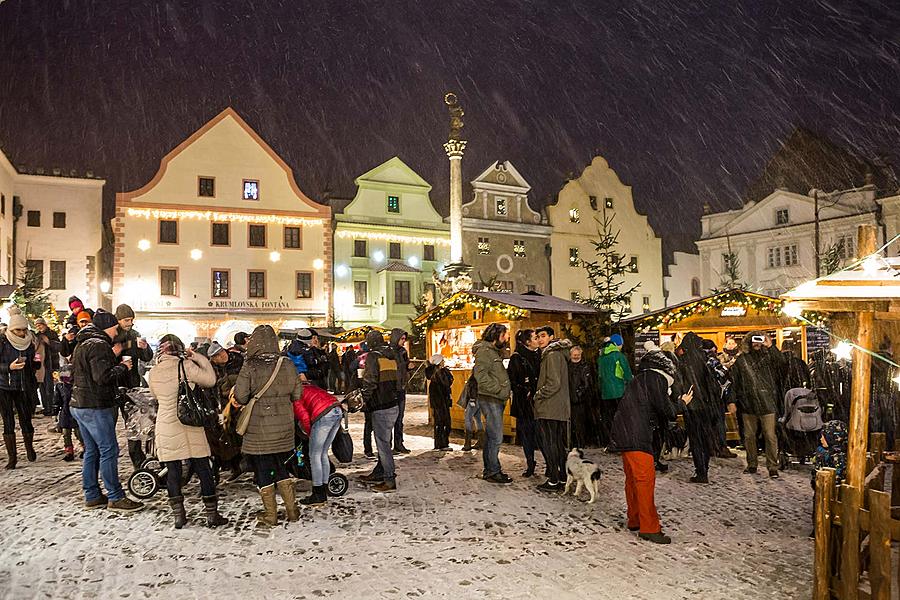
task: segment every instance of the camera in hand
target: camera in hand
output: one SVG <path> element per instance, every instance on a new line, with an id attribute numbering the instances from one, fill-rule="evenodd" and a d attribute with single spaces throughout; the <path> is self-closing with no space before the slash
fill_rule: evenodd
<path id="1" fill-rule="evenodd" d="M 765 340 L 764 336 L 759 335 L 755 335 L 751 337 L 751 342 L 754 343 L 763 343 L 766 341 Z"/>

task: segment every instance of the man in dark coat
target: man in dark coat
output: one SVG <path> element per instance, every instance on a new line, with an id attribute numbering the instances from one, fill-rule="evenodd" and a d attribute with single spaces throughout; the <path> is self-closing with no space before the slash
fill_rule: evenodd
<path id="1" fill-rule="evenodd" d="M 296 340 L 299 344 L 299 354 L 306 366 L 306 370 L 300 374 L 307 381 L 324 390 L 328 390 L 329 361 L 326 353 L 320 346 L 320 339 L 316 330 L 309 328 L 305 328 L 298 331 Z"/>
<path id="2" fill-rule="evenodd" d="M 673 404 L 668 399 L 676 372 L 674 363 L 662 351 L 653 351 L 644 356 L 641 362 L 641 370 L 627 385 L 613 421 L 610 434 L 610 450 L 621 453 L 625 475 L 625 491 L 627 506 L 627 526 L 630 531 L 639 531 L 639 537 L 655 543 L 668 544 L 672 540 L 662 532 L 654 497 L 655 485 L 653 430 L 655 423 L 666 424 L 675 420 L 676 416 Z M 681 400 L 687 407 L 691 404 L 692 397 L 689 393 L 682 395 Z"/>
<path id="3" fill-rule="evenodd" d="M 85 507 L 89 509 L 107 507 L 112 510 L 133 511 L 144 507 L 141 503 L 130 500 L 125 495 L 118 478 L 118 458 L 119 448 L 116 436 L 117 405 L 117 382 L 130 368 L 130 358 L 126 357 L 120 364 L 112 343 L 112 338 L 117 333 L 119 325 L 115 315 L 99 309 L 95 314 L 93 323 L 80 330 L 77 336 L 77 346 L 73 355 L 73 371 L 74 383 L 69 409 L 79 426 L 85 448 L 83 462 L 82 481 L 85 494 Z M 109 498 L 103 496 L 98 485 L 98 472 L 102 477 Z"/>
<path id="4" fill-rule="evenodd" d="M 40 357 L 43 367 L 43 380 L 39 382 L 43 415 L 50 416 L 54 413 L 53 407 L 54 389 L 53 372 L 59 370 L 61 344 L 58 334 L 49 327 L 44 318 L 36 318 L 34 324 L 37 340 L 44 348 L 45 356 Z"/>
<path id="5" fill-rule="evenodd" d="M 134 328 L 134 321 L 135 313 L 128 304 L 121 304 L 116 309 L 114 313 L 118 321 L 119 327 L 117 334 L 113 339 L 114 350 L 118 350 L 119 358 L 130 357 L 130 368 L 124 376 L 120 377 L 118 382 L 119 387 L 131 388 L 144 387 L 140 371 L 140 361 L 147 363 L 153 359 L 153 350 Z M 138 440 L 128 440 L 128 453 L 135 470 L 140 469 L 146 459 L 145 444 Z M 126 414 L 122 406 L 122 415 L 124 420 Z"/>
<path id="6" fill-rule="evenodd" d="M 370 331 L 365 338 L 369 351 L 365 359 L 365 367 L 361 386 L 365 404 L 365 412 L 370 413 L 378 455 L 378 462 L 373 472 L 361 478 L 368 483 L 378 483 L 372 490 L 378 492 L 391 492 L 396 490 L 395 468 L 392 451 L 391 438 L 399 411 L 398 382 L 399 377 L 397 363 L 392 349 L 384 343 L 382 334 L 377 331 Z"/>
<path id="7" fill-rule="evenodd" d="M 780 379 L 784 369 L 784 357 L 773 344 L 771 338 L 763 332 L 756 331 L 746 335 L 742 344 L 742 351 L 730 371 L 733 383 L 732 387 L 735 401 L 741 406 L 744 431 L 744 443 L 747 453 L 747 466 L 744 472 L 748 474 L 756 473 L 758 464 L 757 430 L 761 425 L 764 437 L 768 472 L 771 478 L 778 478 L 778 444 L 775 426 L 777 408 L 781 403 L 779 396 L 782 384 Z"/>
<path id="8" fill-rule="evenodd" d="M 710 456 L 717 453 L 717 413 L 721 407 L 721 388 L 707 365 L 707 358 L 702 346 L 702 339 L 693 332 L 689 332 L 684 337 L 676 353 L 679 357 L 677 372 L 677 379 L 681 391 L 686 392 L 692 389 L 693 403 L 684 409 L 685 422 L 696 474 L 689 480 L 693 483 L 708 483 L 708 469 Z"/>
<path id="9" fill-rule="evenodd" d="M 342 372 L 339 355 L 337 349 L 337 344 L 330 344 L 330 349 L 327 355 L 329 367 L 328 380 L 329 385 L 328 390 L 336 394 L 342 392 Z"/>
<path id="10" fill-rule="evenodd" d="M 595 376 L 588 361 L 583 360 L 583 349 L 579 346 L 574 346 L 570 351 L 570 361 L 568 365 L 570 401 L 571 407 L 571 446 L 580 448 L 595 445 L 597 441 L 596 434 L 596 426 L 592 418 L 592 409 L 596 402 Z"/>
<path id="11" fill-rule="evenodd" d="M 430 358 L 425 370 L 425 376 L 428 381 L 428 393 L 429 403 L 434 421 L 434 449 L 445 451 L 451 450 L 449 442 L 449 434 L 451 425 L 450 408 L 452 403 L 451 396 L 451 388 L 453 381 L 453 376 L 449 369 L 444 366 L 444 356 L 437 352 Z"/>
<path id="12" fill-rule="evenodd" d="M 516 434 L 521 441 L 526 461 L 526 469 L 521 475 L 527 478 L 533 476 L 536 467 L 535 452 L 539 447 L 537 428 L 534 413 L 533 401 L 540 369 L 540 354 L 534 329 L 520 329 L 515 336 L 516 345 L 515 351 L 511 356 L 507 368 L 512 394 L 512 403 L 510 413 L 516 420 Z"/>
<path id="13" fill-rule="evenodd" d="M 406 400 L 406 388 L 408 383 L 410 359 L 406 347 L 408 336 L 407 332 L 400 328 L 393 328 L 390 335 L 390 346 L 394 353 L 396 359 L 398 371 L 398 391 L 399 411 L 394 430 L 394 451 L 400 454 L 409 454 L 410 450 L 404 446 L 404 423 Z"/>
<path id="14" fill-rule="evenodd" d="M 537 338 L 541 353 L 541 364 L 536 391 L 534 397 L 534 412 L 541 441 L 541 448 L 547 464 L 547 481 L 538 486 L 539 490 L 553 492 L 561 491 L 565 483 L 569 424 L 571 413 L 568 365 L 571 340 L 556 340 L 554 329 L 548 326 L 537 328 Z"/>

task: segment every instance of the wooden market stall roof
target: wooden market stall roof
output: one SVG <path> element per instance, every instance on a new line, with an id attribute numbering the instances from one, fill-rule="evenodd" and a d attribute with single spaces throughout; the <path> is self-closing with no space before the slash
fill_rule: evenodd
<path id="1" fill-rule="evenodd" d="M 371 325 L 364 325 L 340 333 L 336 335 L 337 341 L 341 343 L 358 343 L 364 341 L 367 334 L 371 331 L 376 331 L 384 335 L 387 331 L 386 329 L 379 326 Z"/>
<path id="2" fill-rule="evenodd" d="M 591 314 L 596 312 L 593 307 L 553 296 L 536 293 L 519 294 L 503 292 L 477 291 L 456 292 L 434 308 L 416 318 L 413 323 L 426 325 L 438 321 L 453 312 L 462 309 L 469 303 L 483 310 L 496 312 L 512 319 L 525 318 L 529 312 L 567 314 Z"/>
<path id="3" fill-rule="evenodd" d="M 878 254 L 873 254 L 846 269 L 805 283 L 782 295 L 783 300 L 794 303 L 801 309 L 812 309 L 825 312 L 843 312 L 874 311 L 876 319 L 891 320 L 900 320 L 900 257 L 885 257 Z"/>
<path id="4" fill-rule="evenodd" d="M 723 320 L 738 317 L 743 317 L 741 325 L 745 327 L 767 326 L 773 324 L 782 327 L 797 326 L 797 322 L 782 313 L 783 301 L 777 298 L 741 289 L 731 289 L 695 299 L 654 311 L 622 319 L 619 324 L 633 325 L 637 330 L 671 327 L 684 320 L 690 319 L 690 327 L 720 326 Z M 708 314 L 732 306 L 740 306 L 748 310 L 746 315 L 723 315 L 720 311 L 713 315 Z"/>

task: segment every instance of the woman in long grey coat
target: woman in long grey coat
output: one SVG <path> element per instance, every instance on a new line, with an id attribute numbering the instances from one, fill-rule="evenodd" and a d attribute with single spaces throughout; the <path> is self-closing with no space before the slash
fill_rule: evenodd
<path id="1" fill-rule="evenodd" d="M 282 359 L 274 380 L 267 390 L 259 397 L 252 409 L 248 427 L 243 437 L 242 451 L 252 461 L 264 510 L 256 515 L 260 522 L 272 526 L 277 525 L 276 487 L 284 502 L 286 515 L 289 522 L 299 520 L 299 508 L 296 501 L 294 483 L 285 466 L 286 455 L 294 449 L 294 419 L 292 402 L 302 394 L 301 383 L 294 365 L 289 359 Z M 248 343 L 245 361 L 235 384 L 234 399 L 238 409 L 244 406 L 266 385 L 282 357 L 279 351 L 277 337 L 272 327 L 268 325 L 260 325 L 253 332 Z"/>
<path id="2" fill-rule="evenodd" d="M 176 335 L 168 334 L 161 338 L 155 366 L 151 369 L 147 378 L 151 394 L 155 397 L 159 405 L 155 425 L 155 439 L 157 458 L 167 466 L 167 487 L 169 502 L 175 517 L 175 528 L 180 529 L 187 523 L 182 490 L 182 461 L 189 461 L 192 469 L 199 477 L 202 498 L 209 528 L 229 523 L 217 510 L 218 501 L 213 474 L 210 465 L 210 450 L 204 429 L 185 425 L 178 419 L 177 410 L 179 385 L 182 375 L 178 364 L 183 364 L 184 376 L 192 387 L 210 388 L 215 384 L 216 378 L 214 370 L 206 358 L 185 348 L 183 343 Z"/>

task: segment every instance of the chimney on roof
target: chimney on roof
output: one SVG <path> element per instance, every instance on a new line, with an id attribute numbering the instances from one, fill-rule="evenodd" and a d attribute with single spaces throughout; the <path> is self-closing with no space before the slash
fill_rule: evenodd
<path id="1" fill-rule="evenodd" d="M 703 203 L 703 213 L 704 215 L 708 215 L 712 213 L 712 209 L 710 204 L 708 201 Z"/>

